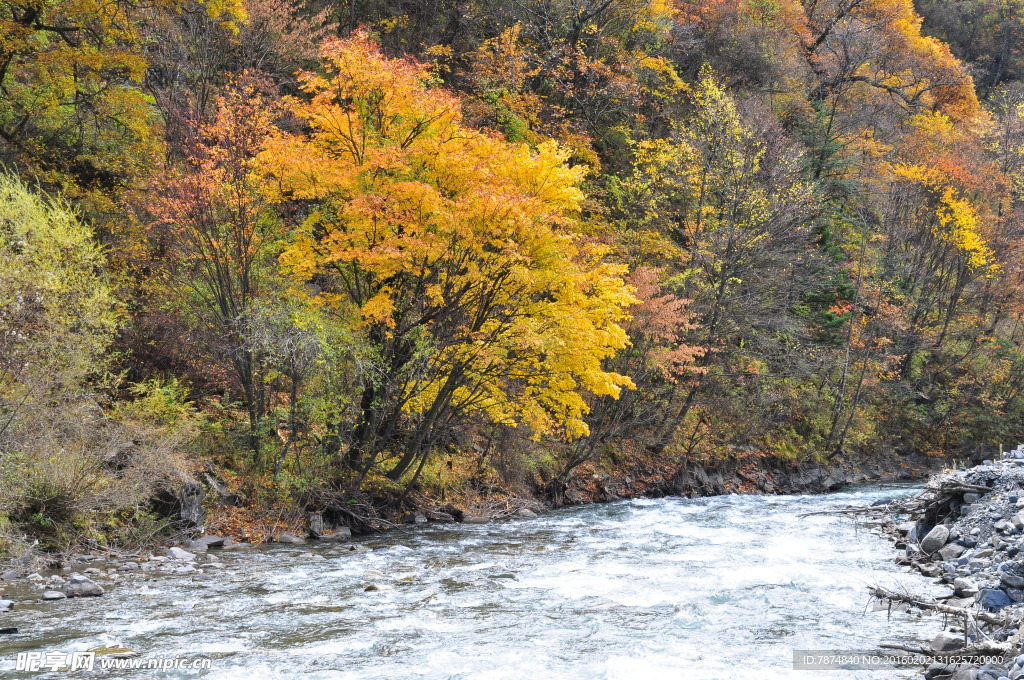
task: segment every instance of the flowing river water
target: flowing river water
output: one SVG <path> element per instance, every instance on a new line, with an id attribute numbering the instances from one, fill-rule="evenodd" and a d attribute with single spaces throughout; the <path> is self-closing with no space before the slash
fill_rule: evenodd
<path id="1" fill-rule="evenodd" d="M 161 657 L 209 658 L 209 670 L 54 672 L 53 677 L 208 678 L 212 680 L 456 678 L 500 680 L 578 679 L 889 678 L 914 678 L 916 669 L 810 671 L 793 669 L 793 650 L 875 650 L 881 641 L 929 640 L 940 629 L 940 621 L 870 609 L 866 586 L 876 584 L 930 593 L 936 585 L 895 565 L 890 543 L 851 515 L 800 515 L 905 494 L 909 489 L 866 487 L 823 496 L 729 496 L 699 499 L 636 500 L 556 511 L 535 519 L 480 525 L 430 525 L 363 539 L 355 553 L 345 544 L 281 546 L 216 554 L 226 566 L 204 581 L 187 576 L 148 576 L 109 586 L 104 597 L 20 605 L 0 620 L 0 626 L 18 625 L 22 634 L 0 638 L 0 677 L 41 678 L 48 674 L 14 671 L 15 651 L 72 651 L 119 643 L 146 659 Z"/>

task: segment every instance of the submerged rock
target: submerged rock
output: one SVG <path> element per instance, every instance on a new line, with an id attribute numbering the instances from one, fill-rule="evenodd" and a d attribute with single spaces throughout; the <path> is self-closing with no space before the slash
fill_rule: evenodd
<path id="1" fill-rule="evenodd" d="M 88 597 L 101 596 L 105 592 L 103 588 L 88 578 L 82 575 L 74 574 L 64 587 L 64 594 L 70 597 Z"/>

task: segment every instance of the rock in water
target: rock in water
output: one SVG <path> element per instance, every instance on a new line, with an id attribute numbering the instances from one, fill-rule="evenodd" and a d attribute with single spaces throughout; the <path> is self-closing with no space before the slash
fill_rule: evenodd
<path id="1" fill-rule="evenodd" d="M 284 544 L 304 544 L 305 540 L 291 533 L 286 532 L 282 534 L 277 538 L 277 542 Z"/>
<path id="2" fill-rule="evenodd" d="M 53 600 L 57 600 L 64 599 L 68 596 L 64 593 L 59 591 L 44 591 L 41 596 L 41 599 L 46 601 Z"/>
<path id="3" fill-rule="evenodd" d="M 931 649 L 936 652 L 946 652 L 964 648 L 964 641 L 963 636 L 947 631 L 943 631 L 938 634 L 931 643 Z"/>
<path id="4" fill-rule="evenodd" d="M 170 547 L 165 552 L 166 556 L 172 559 L 191 562 L 197 559 L 196 555 L 190 552 L 177 547 Z"/>
<path id="5" fill-rule="evenodd" d="M 0 600 L 0 612 L 6 612 L 11 610 L 14 606 L 15 602 L 10 600 Z"/>
<path id="6" fill-rule="evenodd" d="M 225 546 L 226 539 L 224 537 L 211 535 L 198 538 L 189 542 L 187 547 L 190 549 L 204 551 L 209 548 L 221 548 Z"/>
<path id="7" fill-rule="evenodd" d="M 71 578 L 64 588 L 64 594 L 70 597 L 89 597 L 100 596 L 104 594 L 104 589 L 100 586 L 86 577 L 78 574 L 73 574 Z"/>
<path id="8" fill-rule="evenodd" d="M 21 573 L 15 570 L 9 570 L 3 572 L 0 576 L 0 580 L 7 581 L 12 581 L 20 579 L 23 575 Z"/>
<path id="9" fill-rule="evenodd" d="M 346 540 L 351 538 L 351 529 L 348 527 L 340 527 L 330 534 L 325 534 L 320 537 L 321 540 L 326 541 L 337 541 Z"/>
<path id="10" fill-rule="evenodd" d="M 944 525 L 937 525 L 922 539 L 920 545 L 922 550 L 928 553 L 932 553 L 943 547 L 946 543 L 949 537 L 949 529 Z"/>

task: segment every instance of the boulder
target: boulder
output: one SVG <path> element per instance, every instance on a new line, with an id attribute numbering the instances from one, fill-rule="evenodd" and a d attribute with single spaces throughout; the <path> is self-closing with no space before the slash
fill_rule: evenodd
<path id="1" fill-rule="evenodd" d="M 946 543 L 949 537 L 949 529 L 944 525 L 937 525 L 929 531 L 927 535 L 920 542 L 921 549 L 927 553 L 933 553 L 943 547 Z"/>
<path id="2" fill-rule="evenodd" d="M 22 574 L 16 570 L 8 570 L 0 574 L 0 580 L 7 581 L 13 581 L 22 578 Z"/>
<path id="3" fill-rule="evenodd" d="M 403 516 L 403 523 L 408 524 L 412 524 L 425 523 L 429 521 L 426 516 L 420 513 L 410 513 Z"/>
<path id="4" fill-rule="evenodd" d="M 167 549 L 164 554 L 170 558 L 175 560 L 191 562 L 196 560 L 198 558 L 194 553 L 187 551 L 175 546 Z"/>
<path id="5" fill-rule="evenodd" d="M 518 517 L 525 518 L 533 518 L 537 517 L 537 513 L 527 508 L 522 508 L 516 513 Z"/>
<path id="6" fill-rule="evenodd" d="M 956 578 L 953 583 L 954 593 L 960 597 L 972 597 L 977 594 L 979 589 L 977 585 L 973 580 L 966 578 Z"/>
<path id="7" fill-rule="evenodd" d="M 205 491 L 203 485 L 193 482 L 185 482 L 178 493 L 178 499 L 180 506 L 179 514 L 182 521 L 186 527 L 202 527 L 206 521 L 206 511 L 202 504 L 205 496 Z"/>
<path id="8" fill-rule="evenodd" d="M 310 537 L 315 538 L 320 538 L 325 532 L 324 522 L 321 513 L 317 512 L 311 512 L 308 516 L 308 532 Z"/>
<path id="9" fill-rule="evenodd" d="M 16 602 L 9 600 L 0 600 L 0 612 L 6 612 L 12 610 Z"/>
<path id="10" fill-rule="evenodd" d="M 276 539 L 278 543 L 285 544 L 291 544 L 295 545 L 304 544 L 305 540 L 289 532 L 283 533 Z"/>
<path id="11" fill-rule="evenodd" d="M 964 640 L 962 635 L 958 635 L 948 631 L 942 631 L 935 637 L 930 646 L 931 650 L 935 652 L 944 652 L 953 651 L 964 647 Z"/>
<path id="12" fill-rule="evenodd" d="M 221 548 L 225 546 L 226 539 L 223 536 L 203 536 L 189 542 L 188 547 L 191 550 L 195 550 L 204 551 L 210 548 Z"/>
<path id="13" fill-rule="evenodd" d="M 253 546 L 247 542 L 232 542 L 225 544 L 224 549 L 225 551 L 234 550 L 238 550 L 251 548 Z"/>
<path id="14" fill-rule="evenodd" d="M 348 527 L 339 527 L 331 533 L 322 535 L 319 540 L 326 541 L 339 541 L 351 539 L 351 529 Z"/>
<path id="15" fill-rule="evenodd" d="M 968 492 L 963 495 L 963 499 L 965 504 L 971 505 L 978 502 L 982 497 L 982 495 L 977 493 Z"/>
<path id="16" fill-rule="evenodd" d="M 950 561 L 959 557 L 964 553 L 966 549 L 964 546 L 957 543 L 951 543 L 939 549 L 938 554 L 943 560 Z"/>
<path id="17" fill-rule="evenodd" d="M 981 606 L 990 611 L 997 611 L 1013 603 L 1009 597 L 1003 590 L 992 588 L 987 588 L 979 591 L 977 596 L 977 600 Z"/>
<path id="18" fill-rule="evenodd" d="M 1018 562 L 1007 562 L 999 567 L 1000 584 L 1012 588 L 1024 588 L 1024 568 Z"/>
<path id="19" fill-rule="evenodd" d="M 92 597 L 104 595 L 104 589 L 100 586 L 83 575 L 74 574 L 67 583 L 64 588 L 64 594 L 70 597 Z"/>
<path id="20" fill-rule="evenodd" d="M 118 571 L 135 571 L 140 570 L 140 565 L 136 562 L 131 561 L 124 563 L 120 568 L 119 566 Z"/>
<path id="21" fill-rule="evenodd" d="M 57 600 L 66 599 L 67 595 L 65 593 L 58 591 L 44 591 L 41 596 L 41 599 L 45 601 Z"/>

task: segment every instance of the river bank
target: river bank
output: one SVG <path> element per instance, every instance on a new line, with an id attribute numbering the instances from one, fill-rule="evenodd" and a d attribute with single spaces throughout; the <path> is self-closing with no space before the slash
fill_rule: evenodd
<path id="1" fill-rule="evenodd" d="M 934 580 L 943 590 L 935 595 L 873 587 L 872 594 L 885 604 L 941 614 L 943 624 L 930 641 L 913 644 L 888 644 L 888 648 L 911 652 L 933 660 L 923 673 L 927 680 L 1017 680 L 1024 677 L 1024 512 L 1024 446 L 998 460 L 932 477 L 922 494 L 865 511 L 881 517 L 898 550 L 896 562 Z"/>

